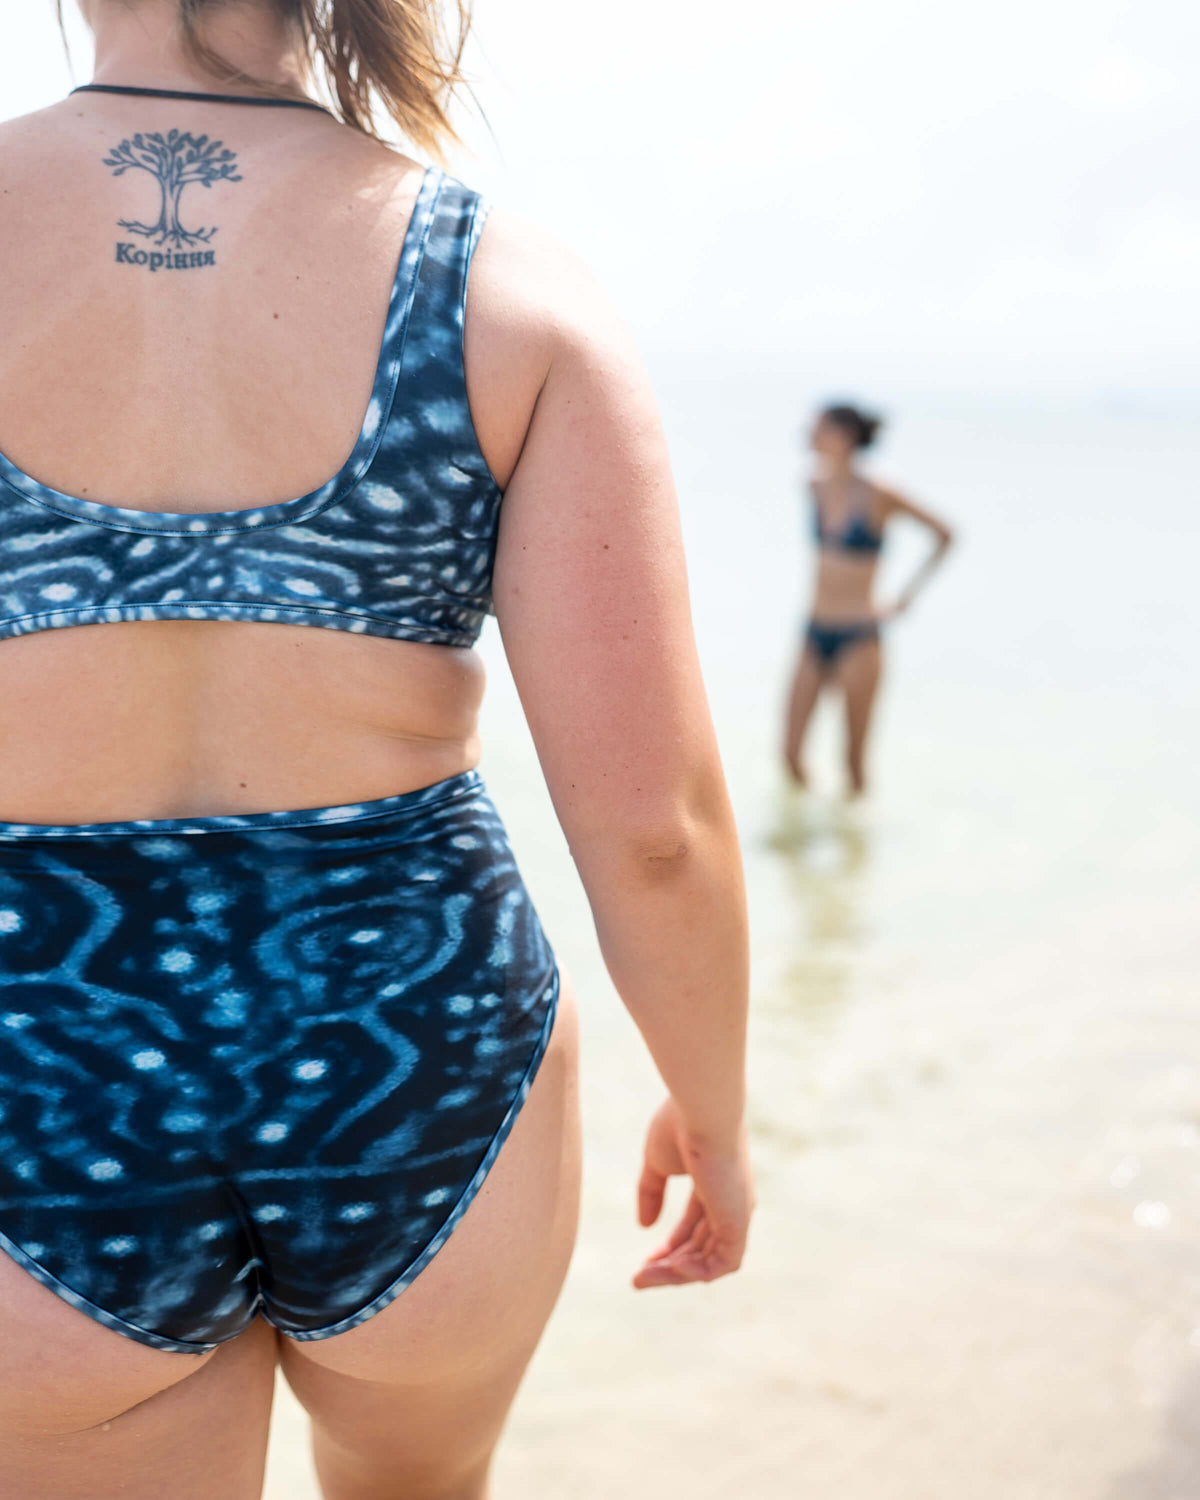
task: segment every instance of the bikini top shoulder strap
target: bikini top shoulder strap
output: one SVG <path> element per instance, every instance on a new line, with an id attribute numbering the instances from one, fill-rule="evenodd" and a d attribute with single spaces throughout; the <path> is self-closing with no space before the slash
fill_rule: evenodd
<path id="1" fill-rule="evenodd" d="M 443 173 L 438 173 L 437 194 L 432 207 L 432 220 L 418 279 L 418 299 L 423 319 L 440 324 L 453 322 L 461 333 L 470 264 L 490 207 L 480 194 Z"/>
<path id="2" fill-rule="evenodd" d="M 403 358 L 402 380 L 407 383 L 428 378 L 434 366 L 446 375 L 454 368 L 462 379 L 462 346 L 469 269 L 489 208 L 480 194 L 438 171 L 434 196 L 429 207 L 429 225 L 422 244 Z"/>
<path id="3" fill-rule="evenodd" d="M 469 268 L 489 209 L 484 197 L 438 170 L 430 174 L 424 231 L 419 240 L 411 304 L 405 323 L 391 421 L 392 432 L 385 438 L 384 449 L 405 450 L 415 458 L 421 454 L 481 479 L 490 478 L 476 439 L 467 396 L 463 341 Z"/>

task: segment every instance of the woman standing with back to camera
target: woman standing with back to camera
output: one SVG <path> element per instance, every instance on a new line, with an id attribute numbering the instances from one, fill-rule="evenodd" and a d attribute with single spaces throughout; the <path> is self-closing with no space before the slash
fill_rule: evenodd
<path id="1" fill-rule="evenodd" d="M 587 277 L 551 243 L 485 212 L 476 194 L 372 138 L 370 91 L 417 146 L 437 149 L 458 64 L 427 0 L 81 0 L 96 41 L 95 86 L 0 130 L 0 267 L 0 1080 L 0 1489 L 14 1500 L 242 1500 L 259 1494 L 277 1361 L 310 1415 L 326 1500 L 475 1500 L 516 1388 L 558 1293 L 574 1240 L 578 1177 L 574 1008 L 476 768 L 482 667 L 470 647 L 493 607 L 552 797 L 590 900 L 606 963 L 661 1072 L 670 1096 L 651 1122 L 638 1193 L 642 1223 L 657 1219 L 668 1175 L 689 1173 L 694 1191 L 680 1223 L 634 1278 L 643 1287 L 715 1278 L 739 1266 L 752 1202 L 742 1113 L 747 933 L 737 843 L 693 645 L 675 501 L 654 403 L 627 337 Z M 324 69 L 338 107 L 326 113 L 307 94 Z"/>

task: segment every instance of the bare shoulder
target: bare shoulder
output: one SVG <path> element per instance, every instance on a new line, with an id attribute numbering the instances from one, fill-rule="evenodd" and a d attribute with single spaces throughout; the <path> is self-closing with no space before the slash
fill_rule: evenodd
<path id="1" fill-rule="evenodd" d="M 869 493 L 885 515 L 905 510 L 909 503 L 905 496 L 892 485 L 873 479 L 867 481 Z"/>
<path id="2" fill-rule="evenodd" d="M 484 324 L 519 337 L 546 366 L 574 348 L 594 342 L 627 340 L 628 334 L 609 297 L 580 256 L 550 232 L 499 208 L 490 211 L 471 271 L 472 310 Z"/>
<path id="3" fill-rule="evenodd" d="M 952 530 L 945 520 L 905 493 L 890 486 L 873 481 L 870 486 L 872 494 L 885 519 L 902 516 L 926 526 L 947 543 L 952 539 Z"/>
<path id="4" fill-rule="evenodd" d="M 42 110 L 0 122 L 0 254 L 7 266 L 9 250 L 19 243 L 26 243 L 31 235 L 45 220 L 44 210 L 54 197 L 55 170 L 67 130 L 63 115 L 65 104 L 59 103 Z"/>
<path id="5" fill-rule="evenodd" d="M 465 338 L 468 385 L 482 448 L 498 478 L 503 480 L 514 468 L 536 404 L 552 372 L 634 370 L 638 361 L 629 332 L 608 295 L 578 254 L 549 232 L 499 208 L 489 213 L 471 268 Z"/>
<path id="6" fill-rule="evenodd" d="M 54 151 L 61 138 L 64 126 L 63 117 L 64 103 L 59 103 L 47 108 L 0 122 L 0 190 L 36 171 Z"/>
<path id="7" fill-rule="evenodd" d="M 53 105 L 33 112 L 0 121 L 0 152 L 6 151 L 27 141 L 48 127 L 52 126 L 63 109 L 65 105 L 61 101 Z"/>
<path id="8" fill-rule="evenodd" d="M 52 153 L 76 133 L 87 108 L 77 99 L 67 97 L 35 111 L 0 121 L 0 165 L 26 161 L 33 157 Z"/>

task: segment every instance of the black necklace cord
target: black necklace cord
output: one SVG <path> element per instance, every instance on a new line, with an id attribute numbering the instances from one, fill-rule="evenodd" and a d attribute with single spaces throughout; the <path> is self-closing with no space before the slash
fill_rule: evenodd
<path id="1" fill-rule="evenodd" d="M 266 107 L 287 107 L 313 110 L 329 115 L 330 111 L 314 101 L 270 96 L 248 96 L 92 83 L 78 86 L 70 91 L 72 95 L 87 92 L 143 97 L 174 99 L 183 101 L 231 104 Z"/>

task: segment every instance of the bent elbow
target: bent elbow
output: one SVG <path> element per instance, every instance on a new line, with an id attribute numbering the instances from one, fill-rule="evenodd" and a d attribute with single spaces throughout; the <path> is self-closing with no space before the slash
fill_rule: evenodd
<path id="1" fill-rule="evenodd" d="M 584 817 L 573 817 L 567 839 L 577 860 L 596 868 L 597 862 L 619 878 L 656 885 L 671 882 L 714 861 L 722 862 L 737 852 L 737 833 L 722 777 L 708 776 L 688 789 L 617 805 L 611 797 Z"/>
<path id="2" fill-rule="evenodd" d="M 684 871 L 693 868 L 700 849 L 705 843 L 702 829 L 697 821 L 681 817 L 668 822 L 626 824 L 614 823 L 584 832 L 577 829 L 570 841 L 572 855 L 579 865 L 594 869 L 604 868 L 620 881 L 656 885 L 670 882 Z"/>
<path id="3" fill-rule="evenodd" d="M 723 863 L 737 847 L 737 836 L 729 806 L 719 799 L 710 804 L 673 808 L 664 818 L 628 826 L 617 834 L 620 857 L 626 869 L 653 884 L 670 883 L 714 862 Z"/>
<path id="4" fill-rule="evenodd" d="M 638 866 L 654 879 L 669 879 L 691 862 L 693 850 L 690 832 L 680 828 L 644 839 L 635 845 L 631 852 Z"/>

